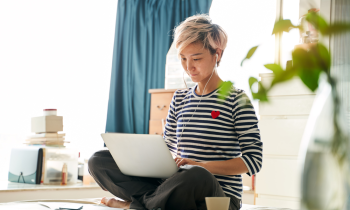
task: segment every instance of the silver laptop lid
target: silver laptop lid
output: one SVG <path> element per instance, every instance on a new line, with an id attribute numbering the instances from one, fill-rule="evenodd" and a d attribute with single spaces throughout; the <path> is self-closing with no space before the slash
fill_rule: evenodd
<path id="1" fill-rule="evenodd" d="M 168 178 L 176 172 L 178 168 L 163 138 L 159 135 L 137 134 L 111 133 L 103 133 L 101 135 L 112 156 L 122 173 L 126 175 L 157 178 Z"/>

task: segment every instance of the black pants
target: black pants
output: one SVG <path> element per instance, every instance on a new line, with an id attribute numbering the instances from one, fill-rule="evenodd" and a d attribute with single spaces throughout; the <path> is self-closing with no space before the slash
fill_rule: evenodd
<path id="1" fill-rule="evenodd" d="M 126 201 L 131 201 L 130 209 L 138 209 L 142 210 L 146 209 L 163 210 L 202 210 L 206 210 L 205 197 L 230 197 L 230 210 L 235 210 L 240 209 L 240 200 L 233 196 L 226 195 L 223 191 L 220 185 L 214 176 L 203 167 L 196 166 L 186 169 L 179 169 L 174 175 L 167 179 L 151 178 L 139 177 L 124 175 L 119 169 L 108 150 L 103 150 L 93 154 L 88 163 L 90 173 L 102 189 L 107 190 L 114 195 Z"/>

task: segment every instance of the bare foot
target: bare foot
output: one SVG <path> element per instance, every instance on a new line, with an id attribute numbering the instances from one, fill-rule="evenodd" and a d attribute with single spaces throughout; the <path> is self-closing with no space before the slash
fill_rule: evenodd
<path id="1" fill-rule="evenodd" d="M 104 197 L 103 199 L 102 197 L 101 203 L 106 205 L 107 206 L 116 208 L 120 208 L 129 209 L 130 207 L 131 202 L 125 201 L 121 201 L 114 198 L 108 198 Z"/>

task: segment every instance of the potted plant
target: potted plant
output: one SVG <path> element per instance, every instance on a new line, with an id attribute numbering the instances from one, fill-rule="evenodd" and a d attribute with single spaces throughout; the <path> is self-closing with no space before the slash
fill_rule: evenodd
<path id="1" fill-rule="evenodd" d="M 282 83 L 297 77 L 313 92 L 317 90 L 317 94 L 314 103 L 302 141 L 300 150 L 302 178 L 301 209 L 343 209 L 349 196 L 350 182 L 348 177 L 350 166 L 350 144 L 347 130 L 345 126 L 346 122 L 342 113 L 341 105 L 338 93 L 336 89 L 337 80 L 331 75 L 331 58 L 329 50 L 321 43 L 309 44 L 309 49 L 305 49 L 297 48 L 292 51 L 292 61 L 284 70 L 281 65 L 275 63 L 263 65 L 268 69 L 272 71 L 274 78 L 268 86 L 264 86 L 257 78 L 250 77 L 248 82 L 254 99 L 258 99 L 262 102 L 268 102 L 268 93 L 277 84 Z M 350 23 L 337 23 L 329 24 L 319 15 L 315 12 L 311 12 L 306 15 L 305 20 L 315 28 L 321 36 L 331 35 L 350 30 Z M 272 34 L 280 34 L 296 28 L 303 32 L 303 22 L 299 25 L 293 25 L 289 19 L 282 19 L 275 22 Z M 248 52 L 246 56 L 242 61 L 241 65 L 243 65 L 244 61 L 251 58 L 259 46 L 254 46 Z M 232 83 L 226 81 L 221 91 L 222 95 L 227 95 Z M 252 86 L 258 83 L 258 91 L 254 91 Z"/>

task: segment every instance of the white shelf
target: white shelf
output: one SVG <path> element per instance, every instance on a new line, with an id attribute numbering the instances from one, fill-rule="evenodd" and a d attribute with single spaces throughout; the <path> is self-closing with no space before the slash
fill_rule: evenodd
<path id="1" fill-rule="evenodd" d="M 53 185 L 35 184 L 17 183 L 13 182 L 9 182 L 5 181 L 6 182 L 0 182 L 0 192 L 5 192 L 3 191 L 9 192 L 24 191 L 28 191 L 47 190 L 60 190 L 79 189 L 98 189 L 100 188 L 96 183 L 88 185 L 83 185 L 82 181 L 77 183 L 78 184 L 64 185 Z"/>
<path id="2" fill-rule="evenodd" d="M 82 199 L 89 198 L 110 197 L 114 197 L 110 192 L 104 191 L 96 184 L 85 185 L 81 182 L 73 185 L 67 185 L 63 186 L 59 185 L 42 185 L 44 184 L 37 185 L 33 184 L 17 183 L 10 182 L 4 181 L 6 182 L 0 182 L 0 203 L 20 201 L 29 200 L 52 199 L 52 198 L 59 199 Z"/>

